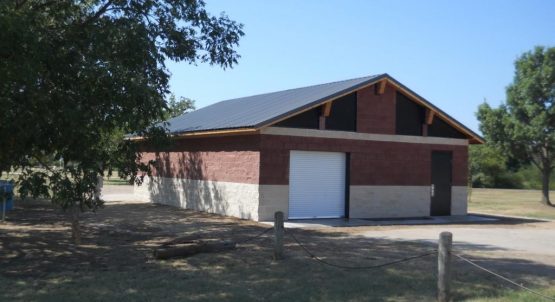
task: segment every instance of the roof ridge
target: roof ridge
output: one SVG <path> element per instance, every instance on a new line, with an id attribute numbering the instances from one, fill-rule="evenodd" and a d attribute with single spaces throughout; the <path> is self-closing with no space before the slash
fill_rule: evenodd
<path id="1" fill-rule="evenodd" d="M 337 83 L 350 81 L 357 80 L 365 78 L 375 78 L 386 75 L 386 73 L 381 73 L 383 74 L 378 74 L 358 77 L 344 80 L 340 80 L 331 82 L 310 85 L 293 88 L 281 90 L 272 91 L 272 92 L 261 93 L 240 97 L 224 100 L 222 100 L 213 104 L 211 105 L 213 105 L 239 99 L 248 98 L 258 96 L 267 95 L 275 93 L 281 93 L 289 91 L 307 88 L 333 84 Z"/>
<path id="2" fill-rule="evenodd" d="M 365 78 L 375 78 L 383 75 L 385 74 L 378 74 L 374 75 L 371 75 L 358 77 L 344 80 L 341 80 L 330 82 L 305 86 L 295 88 L 287 89 L 279 91 L 274 91 L 277 92 L 282 92 L 290 90 L 300 89 L 304 88 L 320 86 L 325 85 L 333 84 L 337 83 L 350 81 L 357 80 Z"/>

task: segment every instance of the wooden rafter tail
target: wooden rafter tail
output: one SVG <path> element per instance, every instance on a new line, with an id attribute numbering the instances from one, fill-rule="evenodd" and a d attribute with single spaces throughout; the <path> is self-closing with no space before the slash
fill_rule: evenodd
<path id="1" fill-rule="evenodd" d="M 384 94 L 385 92 L 386 85 L 387 83 L 387 79 L 383 79 L 383 80 L 379 82 L 377 88 L 378 86 L 377 94 L 380 95 Z"/>
<path id="2" fill-rule="evenodd" d="M 329 117 L 331 113 L 332 101 L 325 103 L 323 107 L 323 116 L 325 117 Z"/>
<path id="3" fill-rule="evenodd" d="M 435 117 L 435 112 L 430 109 L 427 109 L 426 114 L 426 123 L 427 125 L 431 125 L 433 123 L 434 115 Z"/>

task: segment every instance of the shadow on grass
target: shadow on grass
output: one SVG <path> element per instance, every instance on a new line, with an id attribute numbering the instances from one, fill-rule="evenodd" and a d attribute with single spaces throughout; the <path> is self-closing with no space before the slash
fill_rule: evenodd
<path id="1" fill-rule="evenodd" d="M 272 233 L 242 245 L 230 252 L 198 255 L 185 259 L 158 261 L 152 259 L 152 250 L 159 243 L 179 236 L 198 235 L 203 237 L 242 240 L 257 234 L 267 227 L 253 222 L 151 204 L 119 204 L 109 205 L 96 214 L 85 214 L 83 221 L 83 245 L 75 248 L 69 241 L 69 228 L 62 213 L 46 205 L 35 205 L 16 209 L 10 216 L 10 222 L 0 226 L 0 300 L 43 301 L 73 300 L 86 301 L 137 300 L 176 301 L 414 301 L 431 301 L 435 298 L 436 258 L 431 256 L 385 268 L 370 270 L 345 270 L 323 265 L 309 258 L 291 238 L 286 237 L 286 258 L 278 262 L 272 261 Z M 373 265 L 426 252 L 436 247 L 431 243 L 399 241 L 376 238 L 357 237 L 341 231 L 295 229 L 291 231 L 314 253 L 329 262 L 350 266 Z M 484 297 L 504 297 L 508 292 L 504 284 L 463 263 L 454 262 L 454 281 L 455 301 Z M 553 286 L 555 267 L 513 258 L 492 259 L 481 256 L 473 259 L 522 283 Z M 489 251 L 495 247 L 483 247 Z"/>

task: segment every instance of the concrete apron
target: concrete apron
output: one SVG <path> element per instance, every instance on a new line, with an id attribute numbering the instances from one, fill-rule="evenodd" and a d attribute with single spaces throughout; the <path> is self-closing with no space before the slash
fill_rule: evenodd
<path id="1" fill-rule="evenodd" d="M 375 226 L 404 225 L 430 225 L 453 224 L 478 223 L 499 221 L 498 218 L 475 215 L 458 215 L 456 216 L 438 216 L 432 217 L 410 218 L 373 219 L 346 219 L 342 218 L 330 219 L 310 219 L 292 220 L 286 221 L 284 226 L 287 228 L 314 228 L 337 227 Z M 260 222 L 269 225 L 273 225 L 273 222 Z"/>

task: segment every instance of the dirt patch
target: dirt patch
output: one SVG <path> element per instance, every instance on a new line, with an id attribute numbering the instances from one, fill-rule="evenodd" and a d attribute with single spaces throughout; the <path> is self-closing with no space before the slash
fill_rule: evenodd
<path id="1" fill-rule="evenodd" d="M 178 209 L 166 206 L 141 203 L 109 203 L 95 214 L 90 212 L 82 214 L 82 246 L 75 247 L 70 240 L 70 227 L 65 213 L 46 202 L 33 201 L 29 203 L 19 201 L 17 209 L 9 213 L 8 221 L 0 227 L 0 263 L 6 276 L 36 277 L 47 273 L 78 269 L 99 269 L 114 268 L 121 269 L 122 267 L 150 261 L 153 248 L 161 242 L 180 236 L 196 234 L 203 238 L 224 238 L 239 240 L 264 227 L 252 222 Z"/>
<path id="2" fill-rule="evenodd" d="M 10 213 L 8 223 L 0 225 L 0 300 L 19 301 L 57 301 L 61 300 L 98 301 L 120 300 L 125 301 L 285 301 L 430 301 L 435 297 L 435 267 L 437 260 L 432 256 L 377 270 L 343 270 L 323 265 L 309 258 L 291 238 L 286 236 L 286 258 L 279 262 L 272 261 L 272 242 L 271 233 L 239 246 L 237 250 L 221 253 L 201 254 L 185 259 L 154 261 L 152 254 L 153 248 L 160 243 L 179 236 L 196 235 L 213 239 L 221 238 L 241 241 L 257 234 L 269 226 L 254 222 L 146 203 L 112 202 L 98 212 L 83 215 L 83 246 L 76 247 L 71 244 L 68 224 L 63 213 L 46 203 L 18 203 L 18 208 Z M 391 240 L 359 236 L 360 228 L 331 228 L 314 230 L 300 229 L 291 230 L 306 247 L 326 261 L 347 266 L 364 266 L 378 264 L 429 251 L 436 247 L 430 243 Z M 508 257 L 498 258 L 475 254 L 474 258 L 521 282 L 543 288 L 554 286 L 555 272 L 552 267 L 530 261 Z M 504 298 L 511 293 L 505 286 L 461 263 L 455 263 L 455 275 L 456 301 L 487 296 Z"/>

